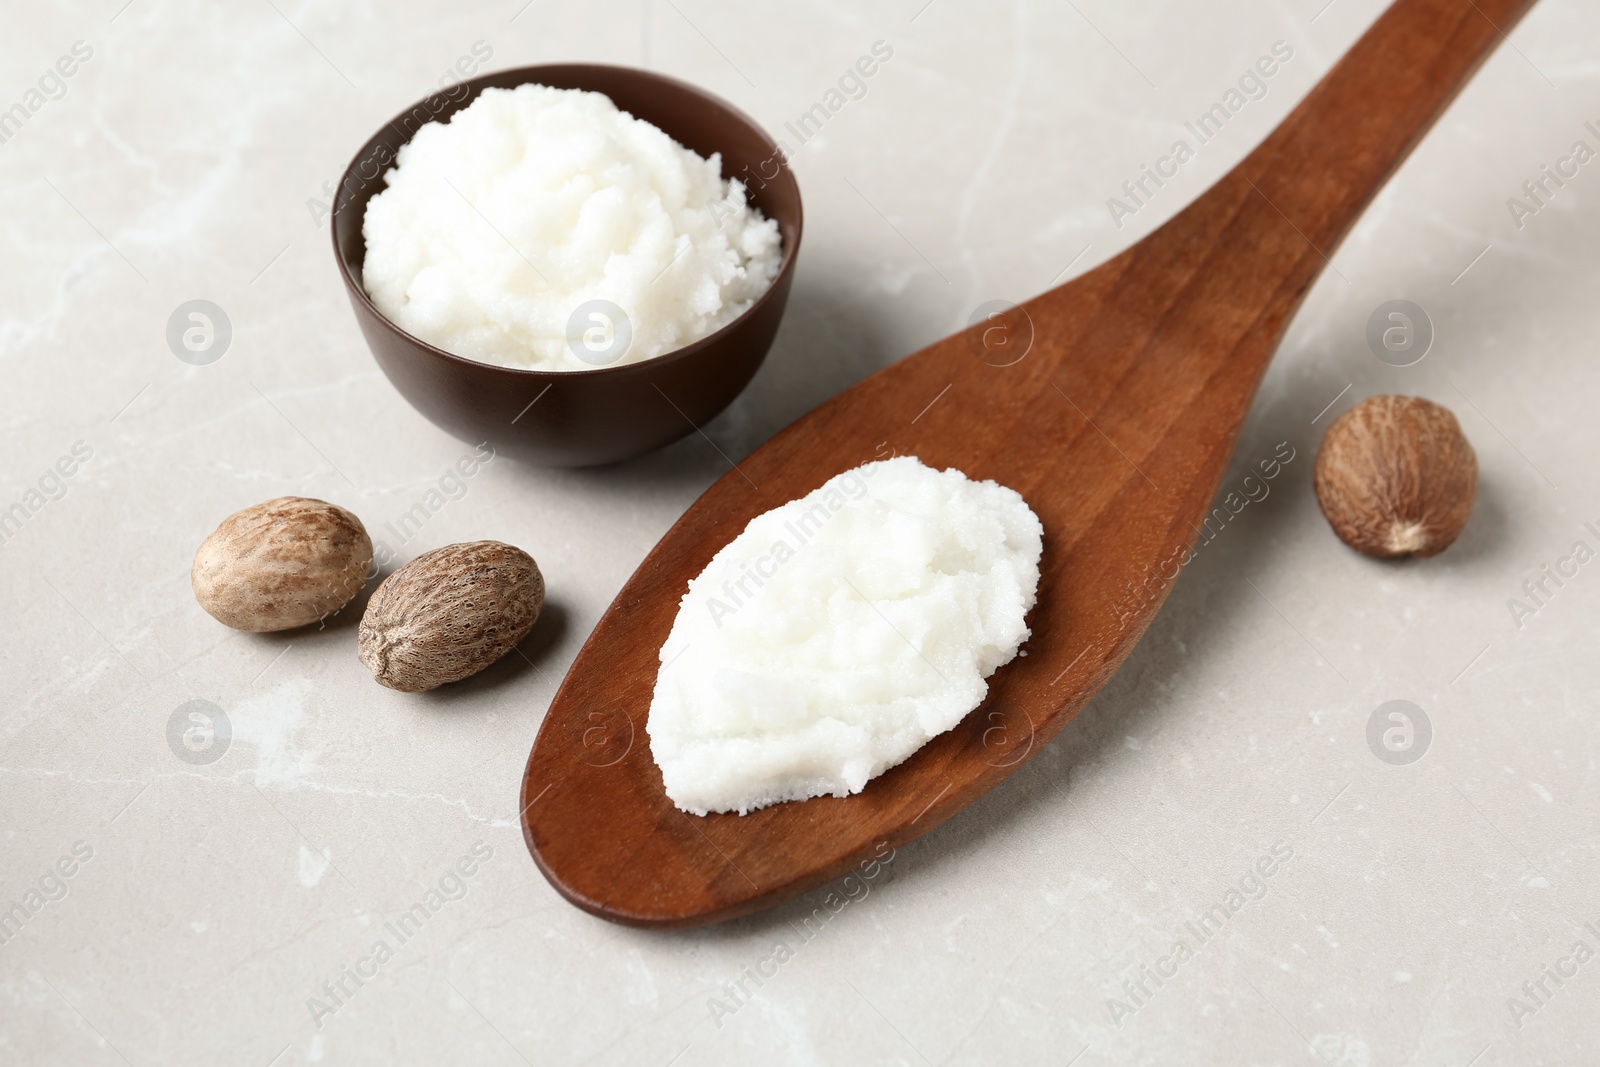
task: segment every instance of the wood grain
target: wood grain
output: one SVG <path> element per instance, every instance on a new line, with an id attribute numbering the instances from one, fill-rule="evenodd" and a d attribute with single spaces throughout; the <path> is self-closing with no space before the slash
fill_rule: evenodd
<path id="1" fill-rule="evenodd" d="M 776 903 L 838 877 L 884 842 L 895 847 L 940 824 L 1004 779 L 1054 736 L 1106 682 L 1143 634 L 1202 527 L 1265 367 L 1295 309 L 1367 203 L 1532 0 L 1398 0 L 1279 127 L 1235 169 L 1168 224 L 1104 265 L 1023 305 L 1035 338 L 1024 359 L 1003 367 L 977 328 L 949 337 L 863 381 L 788 427 L 713 485 L 649 554 L 596 627 L 551 704 L 529 759 L 522 790 L 524 836 L 541 871 L 570 902 L 606 919 L 647 926 L 682 927 L 729 919 Z M 1019 490 L 1044 523 L 1045 549 L 1028 653 L 995 673 L 984 705 L 856 796 L 777 805 L 744 817 L 684 815 L 667 800 L 644 733 L 658 659 L 687 582 L 755 516 L 813 489 L 836 473 L 895 452 Z M 1027 329 L 1015 311 L 1007 325 Z"/>

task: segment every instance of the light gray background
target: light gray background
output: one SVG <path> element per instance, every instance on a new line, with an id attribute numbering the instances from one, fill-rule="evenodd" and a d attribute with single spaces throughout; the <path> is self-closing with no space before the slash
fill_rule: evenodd
<path id="1" fill-rule="evenodd" d="M 12 105 L 78 39 L 94 57 L 0 152 L 0 507 L 15 502 L 80 439 L 94 456 L 0 551 L 0 808 L 4 903 L 20 900 L 77 841 L 94 855 L 0 953 L 0 1062 L 24 1064 L 853 1063 L 1566 1064 L 1595 1061 L 1600 961 L 1590 961 L 1519 1027 L 1506 1001 L 1600 928 L 1595 626 L 1600 562 L 1587 565 L 1519 629 L 1506 601 L 1600 522 L 1595 303 L 1600 161 L 1518 229 L 1505 202 L 1600 120 L 1600 10 L 1575 0 L 1544 0 L 1496 54 L 1358 225 L 1294 323 L 1244 431 L 1231 480 L 1286 439 L 1298 458 L 1186 571 L 1145 641 L 1088 710 L 1004 788 L 907 849 L 730 1017 L 708 1003 L 785 940 L 823 895 L 716 929 L 668 935 L 609 926 L 562 903 L 529 862 L 515 819 L 518 776 L 553 689 L 600 612 L 660 533 L 734 459 L 838 389 L 954 330 L 986 299 L 1022 299 L 1106 259 L 1179 210 L 1262 137 L 1380 12 L 1379 0 L 996 4 L 957 0 L 752 5 L 695 0 L 315 4 L 303 0 L 102 0 L 10 11 L 0 38 L 0 107 Z M 550 605 L 522 651 L 473 681 L 421 698 L 380 690 L 355 659 L 353 621 L 277 637 L 230 633 L 197 608 L 187 582 L 194 548 L 226 513 L 277 494 L 313 494 L 355 509 L 378 537 L 470 449 L 418 417 L 382 379 L 355 329 L 313 201 L 368 134 L 483 40 L 498 67 L 574 58 L 647 65 L 721 92 L 779 132 L 879 38 L 895 56 L 797 157 L 809 224 L 788 315 L 767 363 L 743 398 L 699 435 L 612 470 L 547 472 L 495 460 L 397 553 L 402 560 L 451 541 L 499 537 L 530 550 L 548 578 Z M 1317 513 L 1309 471 L 1322 428 L 1341 410 L 1377 391 L 1427 395 L 1456 410 L 1481 459 L 1481 493 L 1466 535 L 1440 559 L 1385 566 L 1345 550 Z M 1270 87 L 1124 228 L 1113 226 L 1105 202 L 1278 39 L 1296 51 Z M 1266 889 L 1119 1026 L 1108 1003 L 1277 841 L 1294 852 Z M 480 839 L 494 855 L 349 1002 L 317 1026 L 306 1004 Z M 1408 369 L 1380 364 L 1362 340 L 1369 312 L 1395 297 L 1422 304 L 1439 334 L 1429 358 Z M 163 334 L 173 308 L 199 297 L 225 308 L 235 333 L 223 359 L 199 368 L 174 359 Z M 1367 718 L 1392 698 L 1423 707 L 1435 734 L 1420 762 L 1391 767 L 1367 748 Z M 214 764 L 180 762 L 165 740 L 168 715 L 193 698 L 225 708 L 233 743 Z"/>

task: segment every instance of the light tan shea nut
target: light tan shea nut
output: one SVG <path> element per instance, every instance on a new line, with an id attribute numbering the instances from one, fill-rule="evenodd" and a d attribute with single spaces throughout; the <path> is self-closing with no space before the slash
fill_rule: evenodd
<path id="1" fill-rule="evenodd" d="M 403 692 L 426 691 L 473 675 L 500 659 L 528 633 L 541 611 L 545 584 L 534 559 L 518 548 L 491 540 L 450 545 L 424 554 L 390 575 L 377 589 L 368 604 L 358 632 L 358 655 L 380 684 Z"/>
<path id="2" fill-rule="evenodd" d="M 1475 453 L 1450 410 L 1421 398 L 1381 395 L 1367 399 L 1336 419 L 1328 428 L 1315 461 L 1314 486 L 1323 513 L 1341 540 L 1359 551 L 1374 557 L 1431 556 L 1447 548 L 1464 529 L 1474 502 L 1478 471 Z"/>
<path id="3" fill-rule="evenodd" d="M 282 496 L 242 510 L 228 517 L 199 547 L 191 571 L 192 588 L 201 607 L 219 621 L 235 629 L 252 632 L 280 631 L 306 625 L 337 611 L 357 595 L 365 581 L 373 559 L 373 546 L 361 522 L 352 512 L 317 499 Z"/>

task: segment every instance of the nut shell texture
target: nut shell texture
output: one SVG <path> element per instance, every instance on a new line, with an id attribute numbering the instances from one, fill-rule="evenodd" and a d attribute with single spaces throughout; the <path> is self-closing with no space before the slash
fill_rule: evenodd
<path id="1" fill-rule="evenodd" d="M 1423 399 L 1382 394 L 1368 399 L 1337 418 L 1327 430 L 1315 461 L 1314 486 L 1322 511 L 1341 541 L 1373 557 L 1431 556 L 1445 549 L 1459 536 L 1469 517 L 1476 492 L 1478 469 L 1475 453 L 1450 410 Z"/>
<path id="2" fill-rule="evenodd" d="M 342 608 L 361 591 L 373 559 L 372 543 L 360 520 L 349 511 L 317 499 L 282 496 L 242 510 L 228 517 L 199 547 L 191 569 L 191 583 L 199 605 L 219 621 L 235 629 L 252 632 L 278 631 L 310 624 Z"/>
<path id="3" fill-rule="evenodd" d="M 380 684 L 399 691 L 421 692 L 466 678 L 500 659 L 526 636 L 541 612 L 545 584 L 535 561 L 520 549 L 493 540 L 450 545 L 424 554 L 390 575 L 372 595 L 359 628 L 358 655 Z"/>

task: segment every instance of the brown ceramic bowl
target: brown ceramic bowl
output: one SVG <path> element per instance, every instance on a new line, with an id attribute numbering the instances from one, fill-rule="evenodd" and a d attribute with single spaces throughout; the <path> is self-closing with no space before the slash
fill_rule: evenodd
<path id="1" fill-rule="evenodd" d="M 797 183 L 774 142 L 753 120 L 723 100 L 684 82 L 643 70 L 603 65 L 565 64 L 518 68 L 477 77 L 427 98 L 398 115 L 369 140 L 347 168 L 334 199 L 332 230 L 336 258 L 361 330 L 381 369 L 406 400 L 440 428 L 470 443 L 491 442 L 499 452 L 537 464 L 567 467 L 602 464 L 634 457 L 691 433 L 721 411 L 750 381 L 770 348 L 785 306 L 802 231 L 802 208 Z M 773 283 L 741 316 L 708 337 L 662 356 L 636 363 L 557 372 L 505 368 L 454 356 L 409 334 L 385 318 L 368 297 L 361 282 L 365 251 L 362 227 L 367 201 L 380 190 L 398 151 L 424 122 L 447 119 L 488 87 L 510 88 L 527 83 L 600 91 L 611 98 L 619 108 L 653 124 L 704 157 L 721 152 L 723 177 L 739 177 L 747 186 L 750 201 L 780 226 L 783 256 Z"/>

